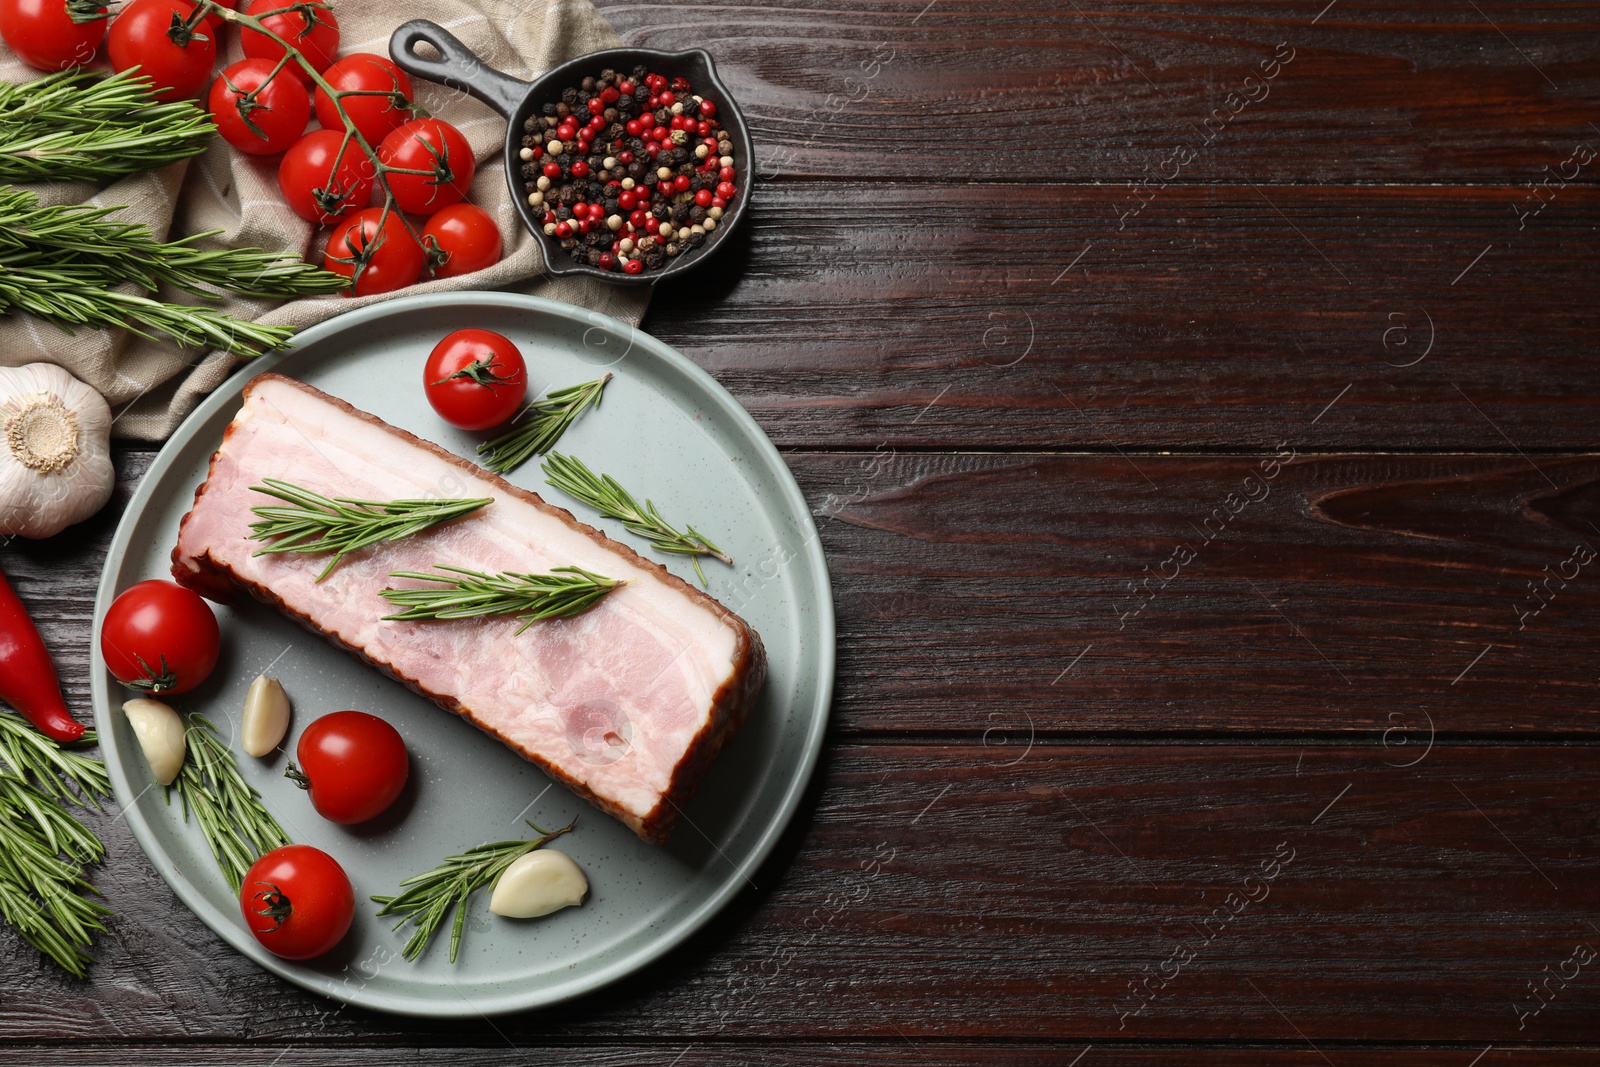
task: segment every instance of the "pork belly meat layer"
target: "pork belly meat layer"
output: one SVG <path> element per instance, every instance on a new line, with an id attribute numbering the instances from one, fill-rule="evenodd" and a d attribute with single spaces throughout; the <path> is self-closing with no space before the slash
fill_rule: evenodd
<path id="1" fill-rule="evenodd" d="M 697 589 L 536 496 L 306 384 L 269 373 L 253 379 L 180 529 L 171 569 L 176 581 L 222 602 L 241 589 L 498 738 L 649 841 L 664 841 L 710 763 L 741 725 L 765 677 L 765 655 L 759 637 L 745 622 Z M 321 583 L 315 581 L 328 557 L 292 554 L 255 555 L 263 543 L 251 539 L 252 506 L 277 502 L 250 489 L 269 477 L 329 496 L 380 500 L 427 497 L 490 497 L 493 503 L 470 516 L 352 555 Z M 438 563 L 482 571 L 545 572 L 567 564 L 628 581 L 580 617 L 540 621 L 518 636 L 519 621 L 508 617 L 447 621 L 382 621 L 395 610 L 378 593 L 383 588 L 426 584 L 388 578 L 392 570 L 432 571 Z"/>

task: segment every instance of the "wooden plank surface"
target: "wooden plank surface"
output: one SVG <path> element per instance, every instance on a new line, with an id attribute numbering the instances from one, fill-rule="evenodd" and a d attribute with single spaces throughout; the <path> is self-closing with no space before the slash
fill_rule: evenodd
<path id="1" fill-rule="evenodd" d="M 1574 802 L 1600 789 L 1600 751 L 1592 746 L 1439 745 L 1410 769 L 1388 767 L 1376 746 L 1281 744 L 1036 746 L 1013 753 L 974 743 L 833 745 L 797 822 L 748 890 L 716 921 L 661 963 L 567 1007 L 495 1020 L 496 1031 L 516 1046 L 571 1040 L 675 1042 L 785 1040 L 1220 1040 L 1281 1043 L 1343 1041 L 1573 1042 L 1592 1038 L 1600 986 L 1580 947 L 1600 948 L 1600 822 Z M 481 1020 L 402 1020 L 342 1008 L 279 981 L 221 943 L 174 899 L 111 812 L 93 819 L 113 857 L 96 879 L 117 915 L 88 995 L 7 936 L 0 939 L 0 1030 L 13 1040 L 255 1041 L 297 1043 L 504 1044 Z"/>
<path id="2" fill-rule="evenodd" d="M 740 240 L 705 271 L 663 287 L 650 313 L 649 331 L 689 353 L 721 379 L 781 446 L 877 448 L 1268 449 L 1284 439 L 1305 450 L 1529 450 L 1592 447 L 1600 410 L 1594 367 L 1600 359 L 1600 308 L 1591 281 L 1600 265 L 1600 189 L 1570 185 L 1523 225 L 1514 211 L 1530 193 L 1520 187 L 1436 188 L 1172 186 L 1141 199 L 1121 186 L 772 184 L 759 189 Z"/>
<path id="3" fill-rule="evenodd" d="M 1520 457 L 1285 455 L 1281 457 L 902 453 L 789 453 L 817 520 L 835 582 L 840 660 L 833 728 L 840 735 L 963 734 L 1001 745 L 1037 738 L 1139 734 L 1165 737 L 1251 733 L 1360 736 L 1402 764 L 1434 737 L 1594 737 L 1600 680 L 1600 455 Z M 118 505 L 50 545 L 13 544 L 3 564 L 51 638 L 72 706 L 86 714 L 90 618 L 98 567 L 117 512 L 152 454 L 126 453 Z M 739 572 L 712 570 L 713 592 L 735 608 L 762 595 L 774 548 L 764 559 L 742 560 Z M 62 568 L 62 550 L 76 539 L 81 565 Z"/>
<path id="4" fill-rule="evenodd" d="M 1442 5 L 1392 0 L 1306 0 L 1302 2 L 989 4 L 965 0 L 694 6 L 602 0 L 597 4 L 630 43 L 663 48 L 707 47 L 750 119 L 765 172 L 788 176 L 887 179 L 1126 182 L 1159 172 L 1180 145 L 1196 154 L 1180 171 L 1189 182 L 1484 182 L 1537 180 L 1545 158 L 1583 139 L 1600 146 L 1593 123 L 1600 94 L 1600 62 L 1591 46 L 1600 24 L 1592 4 L 1551 2 Z"/>

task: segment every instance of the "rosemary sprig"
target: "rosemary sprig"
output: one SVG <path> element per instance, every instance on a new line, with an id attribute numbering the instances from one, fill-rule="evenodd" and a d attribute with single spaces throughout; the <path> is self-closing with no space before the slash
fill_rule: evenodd
<path id="1" fill-rule="evenodd" d="M 8 710 L 0 709 L 0 840 L 0 915 L 29 943 L 74 976 L 83 978 L 92 959 L 87 950 L 94 930 L 101 930 L 109 910 L 84 895 L 96 892 L 85 878 L 86 867 L 103 859 L 105 848 L 96 836 L 64 808 L 65 801 L 98 808 L 100 800 L 111 795 L 103 763 L 50 741 Z M 93 743 L 92 730 L 82 740 Z"/>
<path id="2" fill-rule="evenodd" d="M 442 583 L 443 588 L 415 589 L 382 589 L 379 595 L 405 610 L 383 618 L 397 620 L 447 620 L 511 614 L 526 621 L 515 633 L 520 634 L 537 621 L 579 615 L 625 582 L 575 567 L 556 567 L 548 575 L 508 572 L 492 575 L 453 566 L 436 565 L 436 570 L 464 576 L 457 578 L 434 573 L 407 571 L 393 572 L 390 577 Z"/>
<path id="3" fill-rule="evenodd" d="M 173 788 L 179 793 L 186 823 L 191 809 L 221 871 L 236 894 L 250 866 L 265 853 L 290 842 L 284 831 L 264 806 L 259 793 L 242 778 L 230 748 L 219 736 L 214 725 L 200 713 L 185 713 L 187 754 L 176 783 L 166 791 L 169 805 Z"/>
<path id="4" fill-rule="evenodd" d="M 150 93 L 151 80 L 134 69 L 103 77 L 77 70 L 53 74 L 25 84 L 0 84 L 0 182 L 97 181 L 164 166 L 205 150 L 216 128 L 209 114 L 190 100 L 161 104 Z"/>
<path id="5" fill-rule="evenodd" d="M 404 879 L 397 895 L 371 897 L 380 907 L 379 916 L 402 915 L 394 928 L 398 931 L 409 921 L 415 928 L 402 953 L 411 962 L 419 958 L 445 919 L 454 913 L 450 944 L 450 963 L 456 962 L 466 916 L 466 901 L 472 892 L 496 881 L 512 862 L 572 830 L 576 822 L 548 833 L 530 821 L 528 825 L 542 836 L 532 841 L 506 841 L 476 846 L 459 855 L 448 856 L 439 867 Z"/>
<path id="6" fill-rule="evenodd" d="M 54 798 L 10 773 L 0 773 L 0 915 L 29 943 L 74 976 L 82 979 L 93 959 L 87 951 L 94 930 L 105 930 L 102 919 L 111 912 L 85 895 L 97 892 L 84 877 L 86 866 L 101 861 L 105 846 Z"/>
<path id="7" fill-rule="evenodd" d="M 384 502 L 345 498 L 329 498 L 278 479 L 267 478 L 252 490 L 287 502 L 287 506 L 267 505 L 253 507 L 251 511 L 262 519 L 250 526 L 254 540 L 278 539 L 257 551 L 255 555 L 291 552 L 306 554 L 336 553 L 316 579 L 319 583 L 331 573 L 348 554 L 377 543 L 402 539 L 438 524 L 468 514 L 492 503 L 492 498 L 430 500 L 424 499 L 400 499 Z"/>
<path id="8" fill-rule="evenodd" d="M 347 284 L 344 278 L 289 255 L 252 248 L 201 248 L 197 246 L 223 232 L 217 229 L 172 241 L 158 241 L 145 226 L 114 219 L 118 208 L 102 208 L 84 204 L 41 206 L 34 195 L 22 190 L 0 189 L 0 261 L 10 270 L 67 266 L 94 269 L 94 277 L 108 285 L 130 282 L 152 292 L 164 283 L 202 296 L 225 292 L 264 300 L 336 293 Z"/>
<path id="9" fill-rule="evenodd" d="M 703 585 L 708 584 L 697 558 L 702 555 L 711 556 L 731 565 L 731 558 L 690 525 L 682 533 L 661 518 L 653 502 L 647 499 L 643 507 L 609 475 L 596 475 L 577 458 L 552 452 L 542 467 L 549 484 L 594 509 L 604 516 L 622 521 L 626 529 L 650 540 L 653 547 L 662 552 L 689 555 Z"/>
<path id="10" fill-rule="evenodd" d="M 112 796 L 107 773 L 102 761 L 64 747 L 41 734 L 23 719 L 6 709 L 0 708 L 0 762 L 5 763 L 5 770 L 24 779 L 56 800 L 99 809 L 99 801 Z M 97 742 L 93 730 L 87 730 L 77 744 L 88 745 Z"/>
<path id="11" fill-rule="evenodd" d="M 496 473 L 503 474 L 516 468 L 533 456 L 546 454 L 558 441 L 577 416 L 590 406 L 598 406 L 605 386 L 614 375 L 608 373 L 600 379 L 563 388 L 526 405 L 513 421 L 510 429 L 478 447 L 477 453 L 487 457 L 483 466 Z"/>

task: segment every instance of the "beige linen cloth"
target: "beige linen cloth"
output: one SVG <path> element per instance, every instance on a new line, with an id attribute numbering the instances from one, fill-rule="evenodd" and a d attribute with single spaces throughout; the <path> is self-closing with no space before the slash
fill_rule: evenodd
<path id="1" fill-rule="evenodd" d="M 231 150 L 219 140 L 202 155 L 154 172 L 131 175 L 98 191 L 81 183 L 32 187 L 46 204 L 87 201 L 100 206 L 125 206 L 119 217 L 147 225 L 157 236 L 174 237 L 221 228 L 216 245 L 261 247 L 299 257 L 320 252 L 326 233 L 296 216 L 281 200 L 276 183 L 278 157 L 254 158 Z M 221 383 L 242 360 L 221 352 L 187 349 L 116 330 L 80 328 L 74 335 L 27 314 L 0 315 L 0 367 L 43 361 L 58 364 L 99 390 L 118 413 L 113 432 L 119 437 L 147 441 L 163 440 L 204 395 Z M 621 44 L 614 32 L 586 0 L 332 0 L 341 31 L 340 55 L 366 51 L 387 56 L 390 32 L 411 19 L 426 18 L 441 24 L 491 66 L 527 81 L 573 56 Z M 460 92 L 413 78 L 418 104 L 459 128 L 471 144 L 479 166 L 468 199 L 493 215 L 505 242 L 504 259 L 488 270 L 458 278 L 426 281 L 402 291 L 405 295 L 463 289 L 508 289 L 590 307 L 636 325 L 648 301 L 648 289 L 615 287 L 590 278 L 554 278 L 545 273 L 541 255 L 510 202 L 501 156 L 507 122 L 488 107 Z M 228 298 L 221 306 L 235 316 L 302 327 L 385 298 L 332 296 L 277 303 Z M 0 78 L 18 83 L 39 76 L 0 46 Z M 236 32 L 228 31 L 220 65 L 242 59 Z M 163 292 L 164 299 L 192 302 L 193 298 Z"/>

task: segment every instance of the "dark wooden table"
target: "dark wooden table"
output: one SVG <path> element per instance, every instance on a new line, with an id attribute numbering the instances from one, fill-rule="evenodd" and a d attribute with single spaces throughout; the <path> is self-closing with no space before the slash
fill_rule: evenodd
<path id="1" fill-rule="evenodd" d="M 1506 0 L 1047 4 L 790 2 L 761 7 L 614 0 L 604 9 L 630 43 L 712 49 L 748 111 L 765 159 L 747 236 L 711 269 L 661 289 L 644 326 L 721 378 L 785 452 L 816 512 L 835 581 L 841 662 L 827 751 L 801 814 L 749 892 L 663 963 L 573 1005 L 515 1017 L 433 1024 L 342 1009 L 267 975 L 214 937 L 175 900 L 117 820 L 94 819 L 111 852 L 97 880 L 117 914 L 89 983 L 67 981 L 9 934 L 0 934 L 0 1059 L 21 1063 L 942 1064 L 1571 1065 L 1600 1063 L 1600 559 L 1600 190 L 1600 5 Z M 45 625 L 75 708 L 85 715 L 91 597 L 112 527 L 152 453 L 122 448 L 118 503 L 62 539 L 5 547 L 2 564 Z"/>

